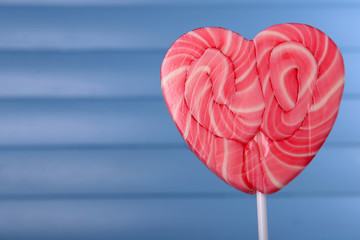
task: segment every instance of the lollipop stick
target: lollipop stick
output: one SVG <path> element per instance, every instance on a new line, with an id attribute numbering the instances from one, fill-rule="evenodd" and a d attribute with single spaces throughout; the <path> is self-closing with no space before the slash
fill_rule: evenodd
<path id="1" fill-rule="evenodd" d="M 268 240 L 268 236 L 267 219 L 266 197 L 266 195 L 260 192 L 258 192 L 256 193 L 257 201 L 257 206 L 258 224 L 258 228 L 259 240 Z"/>

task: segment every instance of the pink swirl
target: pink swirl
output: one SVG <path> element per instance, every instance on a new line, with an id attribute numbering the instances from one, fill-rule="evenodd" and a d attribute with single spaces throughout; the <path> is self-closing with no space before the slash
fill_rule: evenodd
<path id="1" fill-rule="evenodd" d="M 208 168 L 230 185 L 247 193 L 258 191 L 269 194 L 278 191 L 300 173 L 316 154 L 328 135 L 336 118 L 344 85 L 344 69 L 341 54 L 335 44 L 324 33 L 310 26 L 299 24 L 279 24 L 271 27 L 258 34 L 253 41 L 246 40 L 238 34 L 222 28 L 203 28 L 192 31 L 180 37 L 171 47 L 165 56 L 161 71 L 163 94 L 171 115 L 183 137 L 192 150 Z"/>

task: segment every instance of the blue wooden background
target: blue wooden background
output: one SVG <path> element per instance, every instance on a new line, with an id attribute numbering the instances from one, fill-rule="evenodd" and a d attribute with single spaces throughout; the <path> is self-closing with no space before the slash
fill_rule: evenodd
<path id="1" fill-rule="evenodd" d="M 231 29 L 250 39 L 263 29 L 276 23 L 297 22 L 313 25 L 328 34 L 342 50 L 346 69 L 346 87 L 338 119 L 333 130 L 324 147 L 307 169 L 281 192 L 268 196 L 269 239 L 360 239 L 360 143 L 359 139 L 360 97 L 360 0 L 307 1 L 193 0 L 53 0 L 0 0 L 0 239 L 176 239 L 257 239 L 256 204 L 255 197 L 235 191 L 213 176 L 185 146 L 168 113 L 161 95 L 159 73 L 162 59 L 168 47 L 182 34 L 198 27 L 219 26 Z"/>

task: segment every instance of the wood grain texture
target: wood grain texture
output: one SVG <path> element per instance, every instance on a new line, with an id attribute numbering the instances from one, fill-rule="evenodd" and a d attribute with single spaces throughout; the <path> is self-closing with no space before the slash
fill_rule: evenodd
<path id="1" fill-rule="evenodd" d="M 0 236 L 4 239 L 141 239 L 237 239 L 257 239 L 257 230 L 255 198 L 251 197 L 244 199 L 239 198 L 231 199 L 202 199 L 192 200 L 184 199 L 162 200 L 99 200 L 95 201 L 87 200 L 70 201 L 66 200 L 56 201 L 23 201 L 1 202 L 0 209 Z M 282 199 L 268 197 L 269 235 L 277 239 L 292 239 L 296 240 L 309 239 L 356 239 L 360 232 L 357 221 L 360 212 L 358 208 L 352 208 L 359 201 L 358 197 L 351 198 L 321 199 L 308 198 L 290 199 Z"/>
<path id="2" fill-rule="evenodd" d="M 57 51 L 0 51 L 0 64 L 3 68 L 0 72 L 0 78 L 2 82 L 2 88 L 0 88 L 0 97 L 7 97 L 11 98 L 22 97 L 32 97 L 39 98 L 43 97 L 52 98 L 65 98 L 69 97 L 82 98 L 93 98 L 122 97 L 161 96 L 160 81 L 160 66 L 166 51 L 83 51 L 77 52 L 71 51 L 67 52 Z"/>
<path id="3" fill-rule="evenodd" d="M 0 200 L 37 199 L 62 199 L 66 198 L 81 199 L 102 199 L 106 198 L 125 199 L 133 198 L 137 199 L 214 198 L 246 197 L 247 195 L 236 191 L 221 181 L 214 175 L 185 147 L 168 148 L 132 148 L 72 149 L 4 150 L 0 150 Z M 278 197 L 294 197 L 311 196 L 318 197 L 360 194 L 358 169 L 360 164 L 360 148 L 325 146 L 318 154 L 313 161 L 303 173 L 275 196 Z M 341 167 L 338 166 L 341 160 Z"/>
<path id="4" fill-rule="evenodd" d="M 96 6 L 94 7 L 103 6 L 147 6 L 145 7 L 153 6 L 157 7 L 162 6 L 169 6 L 173 7 L 180 6 L 185 6 L 189 7 L 202 5 L 200 6 L 207 7 L 212 6 L 219 7 L 228 5 L 266 7 L 283 7 L 287 8 L 297 6 L 310 8 L 319 7 L 332 7 L 339 6 L 347 8 L 357 6 L 358 0 L 348 0 L 344 1 L 334 0 L 320 0 L 315 2 L 310 0 L 277 0 L 273 1 L 259 0 L 254 1 L 250 0 L 199 0 L 195 1 L 187 0 L 175 0 L 171 1 L 163 0 L 0 0 L 0 5 L 21 6 L 92 6 Z"/>
<path id="5" fill-rule="evenodd" d="M 245 37 L 251 39 L 260 31 L 272 25 L 287 22 L 296 22 L 310 24 L 323 31 L 333 39 L 341 48 L 359 47 L 360 31 L 350 31 L 347 26 L 360 24 L 360 20 L 358 16 L 359 8 L 327 8 L 273 8 L 249 7 L 203 8 L 200 6 L 192 8 L 185 7 L 181 8 L 168 6 L 151 8 L 143 7 L 104 7 L 100 8 L 86 7 L 0 7 L 0 49 L 22 49 L 26 50 L 39 49 L 51 49 L 68 50 L 80 49 L 85 50 L 98 49 L 166 49 L 181 35 L 193 29 L 208 26 L 221 26 L 240 33 Z"/>
<path id="6" fill-rule="evenodd" d="M 146 96 L 161 98 L 160 77 L 160 67 L 166 50 L 123 51 L 110 51 L 0 51 L 0 64 L 2 67 L 0 73 L 1 84 L 0 93 L 0 98 L 21 98 L 25 97 L 44 98 L 104 98 L 129 97 L 133 98 Z M 360 57 L 360 51 L 355 51 L 347 50 L 342 52 L 344 58 L 346 69 L 346 81 L 344 93 L 346 97 L 360 97 L 360 81 L 358 81 L 360 74 L 360 68 L 357 67 L 357 61 Z"/>

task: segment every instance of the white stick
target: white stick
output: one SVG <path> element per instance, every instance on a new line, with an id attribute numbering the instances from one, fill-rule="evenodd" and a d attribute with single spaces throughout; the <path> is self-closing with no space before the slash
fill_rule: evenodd
<path id="1" fill-rule="evenodd" d="M 258 192 L 256 193 L 257 201 L 257 206 L 258 224 L 258 228 L 259 240 L 268 240 L 268 236 L 267 217 L 266 199 L 266 195 L 260 192 Z"/>

